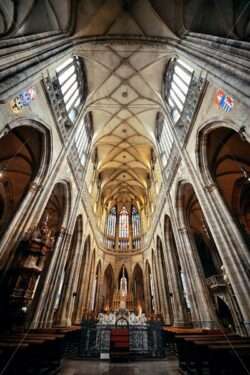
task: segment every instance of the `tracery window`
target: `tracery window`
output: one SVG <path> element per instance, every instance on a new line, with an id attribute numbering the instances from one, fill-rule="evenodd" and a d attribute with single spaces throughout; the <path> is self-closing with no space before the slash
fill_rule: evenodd
<path id="1" fill-rule="evenodd" d="M 65 105 L 69 118 L 73 122 L 78 114 L 78 110 L 80 105 L 84 99 L 84 88 L 85 84 L 83 64 L 80 58 L 76 56 L 73 56 L 68 59 L 59 66 L 56 70 L 58 80 Z"/>
<path id="2" fill-rule="evenodd" d="M 174 145 L 173 137 L 170 129 L 170 125 L 162 113 L 158 112 L 156 119 L 156 126 L 155 133 L 159 148 L 159 152 L 164 173 L 166 174 L 168 173 L 168 169 L 166 167 L 168 163 L 169 158 L 172 152 Z"/>
<path id="3" fill-rule="evenodd" d="M 108 236 L 112 236 L 115 237 L 116 233 L 116 226 L 117 208 L 115 207 L 114 206 L 111 210 L 108 218 L 107 233 Z"/>
<path id="4" fill-rule="evenodd" d="M 163 168 L 165 167 L 168 161 L 173 145 L 173 138 L 172 134 L 170 130 L 170 125 L 167 123 L 166 119 L 164 119 L 162 129 L 159 140 L 159 147 L 162 163 Z"/>
<path id="5" fill-rule="evenodd" d="M 173 120 L 176 123 L 180 117 L 183 109 L 189 87 L 193 74 L 193 69 L 186 64 L 186 63 L 179 59 L 173 59 L 167 69 L 165 79 L 165 98 L 170 108 L 170 113 Z"/>
<path id="6" fill-rule="evenodd" d="M 128 238 L 129 236 L 129 217 L 128 212 L 125 206 L 122 207 L 119 217 L 119 237 L 122 238 Z"/>
<path id="7" fill-rule="evenodd" d="M 78 127 L 75 138 L 75 146 L 76 146 L 80 162 L 84 167 L 88 154 L 91 140 L 92 136 L 92 128 L 91 121 L 90 117 L 86 116 L 84 116 L 86 117 L 79 122 Z"/>
<path id="8" fill-rule="evenodd" d="M 107 222 L 105 242 L 106 247 L 110 249 L 130 250 L 135 249 L 141 249 L 141 225 L 140 216 L 137 210 L 134 206 L 131 205 L 130 214 L 124 205 L 118 215 L 117 206 L 114 206 L 110 211 L 108 215 Z"/>
<path id="9" fill-rule="evenodd" d="M 140 235 L 141 233 L 140 221 L 140 217 L 138 213 L 138 212 L 135 207 L 132 207 L 132 231 L 133 237 L 136 237 Z"/>
<path id="10" fill-rule="evenodd" d="M 136 239 L 132 241 L 132 243 L 133 249 L 137 249 L 141 248 L 141 239 Z"/>

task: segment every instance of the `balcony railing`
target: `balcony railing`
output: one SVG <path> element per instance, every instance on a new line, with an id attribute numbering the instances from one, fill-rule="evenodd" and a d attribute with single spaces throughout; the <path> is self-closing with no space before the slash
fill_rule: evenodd
<path id="1" fill-rule="evenodd" d="M 218 275 L 214 275 L 206 279 L 208 287 L 211 289 L 221 288 L 222 287 L 226 287 L 226 283 L 223 277 L 224 276 Z"/>

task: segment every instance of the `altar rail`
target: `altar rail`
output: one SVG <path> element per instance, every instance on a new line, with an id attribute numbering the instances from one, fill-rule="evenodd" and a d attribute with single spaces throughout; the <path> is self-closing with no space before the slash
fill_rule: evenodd
<path id="1" fill-rule="evenodd" d="M 141 326 L 129 326 L 129 358 L 137 358 L 141 357 L 146 358 L 161 358 L 165 355 L 162 332 L 161 323 L 157 321 L 150 321 L 147 325 Z M 97 320 L 87 320 L 82 323 L 80 344 L 79 346 L 78 357 L 83 359 L 92 358 L 99 358 L 106 354 L 105 358 L 110 352 L 110 344 L 111 330 L 117 328 L 115 325 L 97 325 Z"/>

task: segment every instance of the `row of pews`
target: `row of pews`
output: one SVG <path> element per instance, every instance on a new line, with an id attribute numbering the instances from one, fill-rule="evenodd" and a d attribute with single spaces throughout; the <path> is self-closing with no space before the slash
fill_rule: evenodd
<path id="1" fill-rule="evenodd" d="M 28 332 L 20 331 L 12 331 L 0 333 L 0 374 L 18 374 L 22 373 L 27 374 L 57 374 L 60 370 L 60 360 L 74 351 L 78 345 L 80 334 L 80 327 L 63 327 L 61 328 L 37 329 L 29 330 Z"/>
<path id="2" fill-rule="evenodd" d="M 164 335 L 164 340 L 168 351 L 178 357 L 180 369 L 185 373 L 189 374 L 216 375 L 250 375 L 250 337 L 242 337 L 236 334 L 231 334 L 215 330 L 205 330 L 197 328 L 189 328 L 163 327 Z"/>

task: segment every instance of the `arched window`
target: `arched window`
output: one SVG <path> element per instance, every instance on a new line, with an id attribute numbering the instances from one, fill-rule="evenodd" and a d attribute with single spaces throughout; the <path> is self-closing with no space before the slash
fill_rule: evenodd
<path id="1" fill-rule="evenodd" d="M 122 207 L 119 217 L 119 237 L 122 238 L 128 238 L 129 234 L 129 217 L 128 212 L 125 206 Z"/>
<path id="2" fill-rule="evenodd" d="M 158 112 L 156 119 L 155 135 L 157 140 L 163 172 L 167 180 L 169 177 L 171 172 L 171 168 L 169 168 L 168 162 L 171 154 L 173 153 L 174 145 L 173 137 L 170 129 L 170 125 L 162 113 Z"/>
<path id="3" fill-rule="evenodd" d="M 108 236 L 112 236 L 115 237 L 116 233 L 116 226 L 117 208 L 115 207 L 114 206 L 111 210 L 108 218 L 107 233 Z"/>
<path id="4" fill-rule="evenodd" d="M 140 217 L 138 213 L 138 212 L 135 207 L 132 207 L 132 231 L 133 237 L 136 237 L 141 235 L 141 234 Z"/>
<path id="5" fill-rule="evenodd" d="M 158 142 L 160 155 L 161 157 L 162 164 L 163 170 L 167 164 L 170 155 L 172 150 L 173 144 L 173 138 L 172 134 L 170 130 L 170 125 L 164 117 L 162 113 L 159 112 L 157 115 L 156 122 L 156 138 Z"/>
<path id="6" fill-rule="evenodd" d="M 193 73 L 193 69 L 186 64 L 186 63 L 179 59 L 173 59 L 170 63 L 167 69 L 165 77 L 165 90 L 164 94 L 165 98 L 170 108 L 170 113 L 173 120 L 176 123 L 180 117 L 182 112 Z"/>
<path id="7" fill-rule="evenodd" d="M 75 138 L 75 146 L 76 146 L 80 162 L 83 166 L 84 166 L 87 159 L 89 149 L 93 131 L 92 130 L 92 124 L 91 117 L 89 116 L 84 116 L 86 117 L 79 122 L 78 127 Z"/>
<path id="8" fill-rule="evenodd" d="M 78 113 L 79 108 L 84 99 L 85 85 L 84 72 L 83 63 L 81 59 L 77 56 L 73 56 L 68 59 L 59 66 L 56 70 L 58 80 L 68 116 L 73 123 Z"/>

